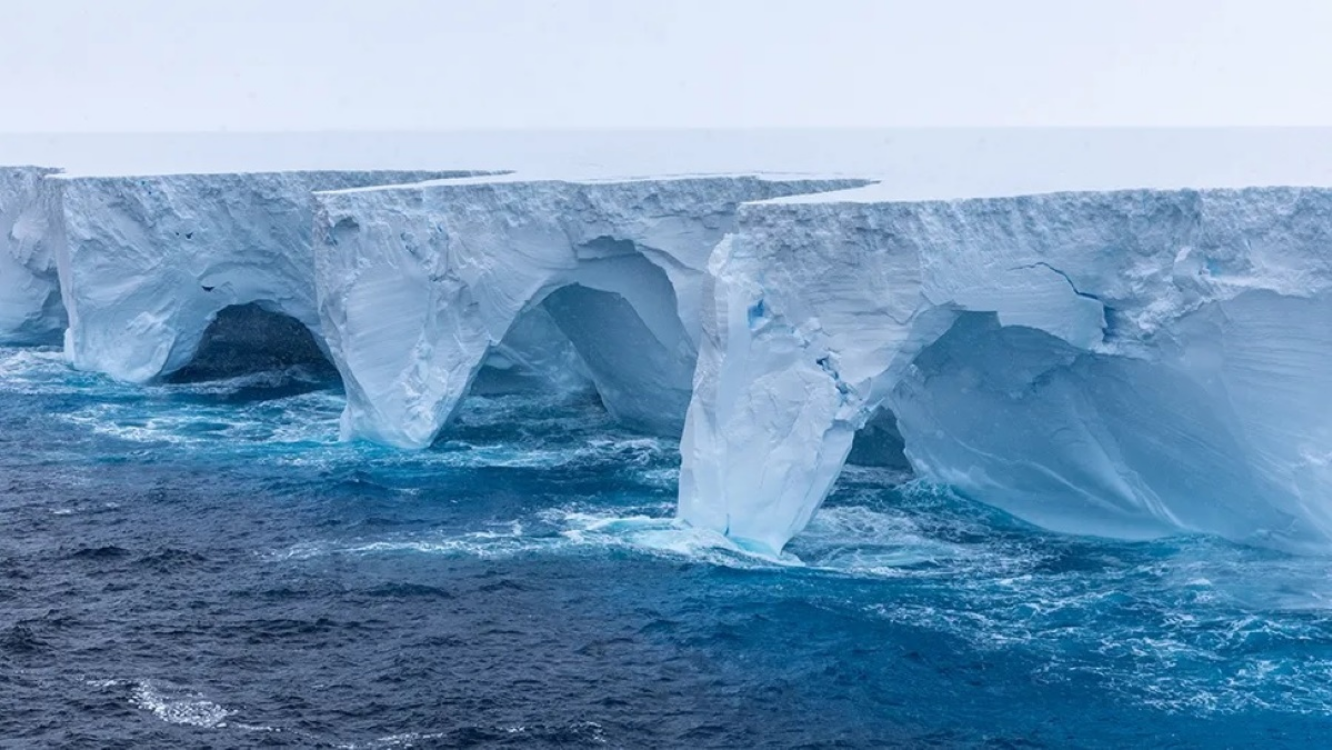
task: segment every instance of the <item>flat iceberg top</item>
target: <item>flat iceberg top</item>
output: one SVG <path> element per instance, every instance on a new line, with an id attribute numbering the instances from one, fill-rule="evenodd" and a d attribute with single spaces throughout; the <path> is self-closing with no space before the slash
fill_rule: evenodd
<path id="1" fill-rule="evenodd" d="M 765 213 L 781 212 L 780 206 L 810 206 L 804 210 L 819 210 L 842 208 L 853 210 L 864 209 L 943 210 L 953 208 L 973 210 L 1000 207 L 1017 201 L 1059 204 L 1089 200 L 1116 201 L 1179 200 L 1191 197 L 1227 197 L 1261 201 L 1267 196 L 1305 192 L 1316 194 L 1328 193 L 1331 188 L 1327 185 L 1309 184 L 1237 185 L 1204 188 L 1191 185 L 1171 188 L 1128 188 L 1055 190 L 950 198 L 907 198 L 895 196 L 893 186 L 869 179 L 864 186 L 818 193 L 804 193 L 746 202 L 740 213 L 755 217 Z"/>
<path id="2" fill-rule="evenodd" d="M 49 178 L 67 182 L 102 183 L 112 185 L 129 181 L 196 182 L 287 180 L 318 184 L 325 181 L 353 181 L 358 184 L 375 182 L 379 180 L 444 180 L 503 174 L 503 171 L 480 170 L 441 170 L 419 169 L 404 170 L 390 169 L 350 170 L 319 169 L 311 170 L 234 171 L 176 172 L 110 175 L 102 174 L 86 174 L 66 171 L 53 174 Z"/>
<path id="3" fill-rule="evenodd" d="M 378 184 L 343 189 L 315 191 L 321 195 L 340 195 L 375 192 L 414 191 L 437 188 L 456 190 L 469 190 L 479 186 L 532 187 L 587 186 L 612 187 L 640 187 L 656 184 L 667 186 L 688 187 L 691 182 L 698 186 L 741 181 L 780 183 L 802 182 L 838 184 L 845 186 L 861 187 L 874 184 L 875 180 L 866 178 L 849 178 L 826 174 L 741 172 L 616 176 L 599 176 L 591 175 L 558 177 L 528 172 L 515 171 L 511 172 L 482 173 L 459 178 L 431 179 L 419 182 Z"/>
<path id="4" fill-rule="evenodd" d="M 934 204 L 945 205 L 978 202 L 1000 202 L 1019 199 L 1032 200 L 1063 200 L 1091 195 L 1121 196 L 1133 200 L 1173 194 L 1220 193 L 1259 190 L 1288 190 L 1307 189 L 1328 191 L 1328 185 L 1321 183 L 1246 183 L 1206 185 L 1182 184 L 1132 184 L 1118 185 L 1111 182 L 1105 186 L 1067 187 L 1048 186 L 1045 190 L 1039 184 L 1031 189 L 952 197 L 916 197 L 903 190 L 902 186 L 881 180 L 875 180 L 864 186 L 836 191 L 785 196 L 750 203 L 752 204 L 794 204 L 925 205 Z"/>
<path id="5" fill-rule="evenodd" d="M 513 169 L 532 180 L 540 177 L 578 179 L 623 175 L 759 173 L 868 176 L 882 180 L 884 195 L 897 199 L 946 199 L 1060 191 L 1293 184 L 1333 185 L 1333 142 L 1329 128 L 1227 128 L 1129 129 L 1123 128 L 887 129 L 504 131 L 389 133 L 309 133 L 0 135 L 0 163 L 48 163 L 83 176 L 293 170 Z"/>

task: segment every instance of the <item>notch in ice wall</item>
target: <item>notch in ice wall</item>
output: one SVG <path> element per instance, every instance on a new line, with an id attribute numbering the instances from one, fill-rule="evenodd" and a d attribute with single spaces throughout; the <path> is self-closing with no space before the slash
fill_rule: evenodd
<path id="1" fill-rule="evenodd" d="M 881 409 L 892 411 L 914 471 L 1038 524 L 1061 531 L 1138 538 L 1193 530 L 1286 549 L 1328 554 L 1330 532 L 1330 191 L 1316 188 L 1258 188 L 1241 190 L 1079 193 L 950 202 L 886 203 L 808 199 L 742 206 L 737 231 L 720 245 L 710 264 L 714 294 L 706 301 L 701 352 L 683 440 L 679 516 L 777 551 L 807 523 L 834 485 L 857 430 Z"/>
<path id="2" fill-rule="evenodd" d="M 607 409 L 621 421 L 647 431 L 678 435 L 689 399 L 696 354 L 705 263 L 716 242 L 732 227 L 737 206 L 746 201 L 865 185 L 865 180 L 772 179 L 748 176 L 577 182 L 504 178 L 317 193 L 316 269 L 324 334 L 348 392 L 342 434 L 409 448 L 428 447 L 453 415 L 489 352 L 503 341 L 521 315 L 540 307 L 572 341 Z"/>
<path id="3" fill-rule="evenodd" d="M 61 239 L 56 248 L 61 287 L 70 322 L 65 341 L 67 355 L 75 368 L 102 372 L 124 381 L 144 382 L 179 369 L 190 362 L 209 324 L 224 307 L 251 304 L 294 318 L 318 335 L 311 251 L 311 191 L 474 175 L 470 172 L 372 171 L 368 172 L 295 172 L 51 178 L 59 190 Z"/>
<path id="4" fill-rule="evenodd" d="M 58 277 L 52 246 L 50 217 L 56 203 L 46 176 L 58 173 L 58 169 L 42 167 L 0 167 L 0 343 L 34 344 L 57 341 L 66 321 L 60 298 Z"/>

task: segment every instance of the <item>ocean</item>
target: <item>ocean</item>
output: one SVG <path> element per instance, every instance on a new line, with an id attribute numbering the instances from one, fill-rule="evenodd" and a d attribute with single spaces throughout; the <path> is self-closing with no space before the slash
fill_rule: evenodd
<path id="1" fill-rule="evenodd" d="M 428 451 L 408 452 L 336 440 L 343 395 L 332 368 L 306 363 L 136 387 L 68 369 L 58 348 L 0 348 L 0 747 L 136 748 L 681 747 L 700 748 L 1039 747 L 1327 747 L 1331 716 L 1330 563 L 1195 537 L 1129 542 L 1052 534 L 887 468 L 849 467 L 824 509 L 779 559 L 760 557 L 673 521 L 678 444 L 618 429 L 592 395 L 555 397 L 538 391 L 471 395 L 454 427 Z"/>

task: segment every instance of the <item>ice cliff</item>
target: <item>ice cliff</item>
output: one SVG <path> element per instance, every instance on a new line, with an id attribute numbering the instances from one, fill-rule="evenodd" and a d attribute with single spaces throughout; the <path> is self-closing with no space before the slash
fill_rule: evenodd
<path id="1" fill-rule="evenodd" d="M 142 382 L 176 371 L 190 362 L 210 322 L 226 307 L 253 303 L 269 311 L 289 316 L 318 331 L 311 244 L 311 191 L 474 175 L 469 172 L 371 171 L 202 174 L 103 177 L 61 176 L 50 178 L 56 199 L 51 236 L 68 323 L 65 339 L 66 353 L 75 368 L 103 372 L 123 381 Z"/>
<path id="2" fill-rule="evenodd" d="M 448 422 L 487 356 L 503 345 L 517 321 L 536 314 L 551 319 L 572 343 L 607 409 L 622 422 L 652 432 L 678 435 L 690 396 L 700 325 L 699 316 L 708 257 L 722 236 L 733 228 L 735 213 L 741 202 L 863 185 L 865 180 L 807 180 L 733 176 L 621 181 L 576 181 L 494 178 L 317 193 L 315 261 L 322 330 L 348 393 L 342 434 L 409 448 L 427 447 Z"/>
<path id="3" fill-rule="evenodd" d="M 0 167 L 0 343 L 44 343 L 58 337 L 65 326 L 65 312 L 60 300 L 57 269 L 49 238 L 50 234 L 49 218 L 53 200 L 50 182 L 44 178 L 60 170 L 41 167 Z"/>
<path id="4" fill-rule="evenodd" d="M 1137 538 L 1190 531 L 1327 555 L 1330 535 L 1330 191 L 1313 188 L 1075 193 L 946 202 L 880 202 L 856 193 L 742 205 L 736 231 L 723 240 L 709 262 L 713 283 L 703 302 L 703 338 L 682 445 L 679 516 L 773 551 L 803 528 L 833 487 L 857 432 L 873 416 L 891 414 L 901 434 L 905 457 L 918 474 L 1055 531 Z"/>
<path id="5" fill-rule="evenodd" d="M 68 176 L 43 167 L 0 168 L 0 343 L 44 342 L 65 329 L 65 351 L 73 366 L 140 383 L 185 369 L 205 341 L 243 347 L 246 341 L 209 325 L 271 326 L 257 337 L 279 349 L 301 338 L 304 357 L 319 349 L 338 367 L 348 396 L 341 433 L 412 449 L 430 445 L 473 386 L 505 388 L 520 378 L 563 391 L 591 386 L 618 421 L 643 431 L 683 437 L 678 516 L 761 549 L 778 551 L 811 520 L 848 460 L 897 465 L 1051 530 L 1134 538 L 1195 531 L 1300 552 L 1327 554 L 1330 542 L 1333 337 L 1333 199 L 1326 187 L 1060 193 L 951 201 L 886 200 L 865 180 L 730 176 L 580 181 L 423 171 L 249 173 L 106 177 Z M 264 323 L 270 312 L 297 322 Z"/>

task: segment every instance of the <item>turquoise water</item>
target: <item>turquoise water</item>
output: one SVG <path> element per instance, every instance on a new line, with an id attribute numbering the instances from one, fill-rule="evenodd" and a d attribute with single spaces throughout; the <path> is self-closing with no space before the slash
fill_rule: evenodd
<path id="1" fill-rule="evenodd" d="M 139 747 L 585 747 L 1315 747 L 1330 743 L 1330 564 L 1196 536 L 1131 543 L 1050 534 L 892 470 L 850 466 L 826 507 L 780 559 L 760 557 L 672 521 L 678 446 L 617 429 L 593 397 L 557 400 L 536 392 L 468 398 L 458 424 L 433 449 L 415 454 L 335 441 L 342 396 L 334 373 L 307 365 L 195 383 L 131 387 L 67 369 L 55 349 L 0 350 L 0 746 Z"/>

